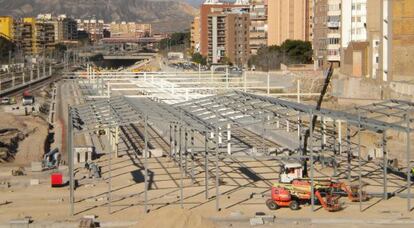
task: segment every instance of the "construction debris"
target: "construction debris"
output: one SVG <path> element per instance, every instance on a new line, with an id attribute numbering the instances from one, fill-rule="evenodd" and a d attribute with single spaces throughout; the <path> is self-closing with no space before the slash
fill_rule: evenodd
<path id="1" fill-rule="evenodd" d="M 22 176 L 26 175 L 25 170 L 23 167 L 20 167 L 16 169 L 12 169 L 11 172 L 12 176 Z"/>

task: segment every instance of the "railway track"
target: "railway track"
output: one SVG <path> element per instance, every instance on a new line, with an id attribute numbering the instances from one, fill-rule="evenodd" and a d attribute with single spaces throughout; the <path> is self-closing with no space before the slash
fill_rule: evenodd
<path id="1" fill-rule="evenodd" d="M 21 87 L 11 91 L 3 94 L 0 96 L 10 96 L 18 98 L 21 98 L 22 96 L 23 91 L 27 90 L 31 92 L 35 91 L 50 84 L 51 83 L 56 82 L 62 79 L 62 77 L 60 77 L 61 73 L 61 70 L 64 68 L 61 66 L 55 67 L 55 71 L 52 76 L 46 77 L 36 82 L 29 84 L 29 83 Z M 21 79 L 17 80 L 16 78 L 16 82 L 20 81 L 21 83 L 22 81 Z M 20 86 L 22 84 L 20 84 L 16 86 Z"/>

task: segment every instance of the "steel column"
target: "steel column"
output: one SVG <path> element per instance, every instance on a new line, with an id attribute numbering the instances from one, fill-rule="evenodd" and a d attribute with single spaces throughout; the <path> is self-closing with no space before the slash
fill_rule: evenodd
<path id="1" fill-rule="evenodd" d="M 351 181 L 351 164 L 352 156 L 351 151 L 352 147 L 351 140 L 350 131 L 350 127 L 348 123 L 347 122 L 346 135 L 348 148 L 347 151 L 347 173 L 348 181 Z"/>
<path id="2" fill-rule="evenodd" d="M 359 111 L 358 112 L 358 180 L 359 188 L 358 192 L 359 196 L 359 207 L 361 213 L 362 211 L 362 176 L 361 171 L 362 173 L 361 156 L 361 117 Z"/>
<path id="3" fill-rule="evenodd" d="M 406 147 L 406 151 L 407 169 L 407 174 L 406 172 L 407 178 L 407 211 L 410 212 L 411 210 L 411 172 L 410 155 L 411 151 L 410 146 L 411 146 L 410 137 L 410 120 L 408 110 L 405 117 L 407 128 L 406 136 L 407 142 Z"/>
<path id="4" fill-rule="evenodd" d="M 180 136 L 179 135 L 180 140 L 179 147 L 179 155 L 180 179 L 180 207 L 183 208 L 184 208 L 183 205 L 183 175 L 182 158 L 182 129 L 181 131 L 182 127 L 180 124 L 179 128 L 179 132 Z"/>
<path id="5" fill-rule="evenodd" d="M 206 131 L 204 135 L 205 139 L 204 145 L 205 147 L 205 151 L 204 156 L 205 154 L 204 162 L 205 162 L 204 166 L 205 176 L 205 199 L 207 200 L 209 197 L 209 189 L 208 191 L 209 186 L 208 181 L 209 177 L 208 158 L 208 132 Z"/>
<path id="6" fill-rule="evenodd" d="M 310 156 L 310 167 L 311 189 L 311 211 L 314 212 L 315 195 L 314 190 L 314 170 L 313 147 L 313 127 L 311 123 L 309 124 L 310 132 L 309 142 Z M 310 120 L 314 119 L 313 118 L 313 113 L 311 109 L 310 114 Z"/>
<path id="7" fill-rule="evenodd" d="M 73 134 L 73 124 L 71 107 L 69 105 L 68 108 L 68 114 L 67 135 L 67 150 L 69 165 L 69 175 L 70 195 L 70 200 L 69 198 L 70 204 L 70 215 L 73 216 L 74 214 L 74 159 L 72 143 L 73 139 L 72 140 Z"/>
<path id="8" fill-rule="evenodd" d="M 384 199 L 388 200 L 387 183 L 387 173 L 388 161 L 387 144 L 386 135 L 386 131 L 384 131 L 382 135 L 382 140 L 383 158 L 383 189 Z"/>
<path id="9" fill-rule="evenodd" d="M 148 213 L 148 135 L 147 131 L 148 125 L 148 117 L 149 116 L 145 115 L 144 120 L 144 142 L 145 146 L 144 147 L 144 160 L 145 176 L 144 178 L 145 182 L 144 201 L 145 199 L 144 213 Z"/>
<path id="10" fill-rule="evenodd" d="M 220 196 L 219 185 L 219 133 L 220 133 L 218 129 L 216 129 L 216 146 L 215 151 L 216 169 L 215 176 L 216 174 L 215 188 L 216 186 L 216 210 L 219 211 L 220 211 L 220 204 L 219 200 Z"/>
<path id="11" fill-rule="evenodd" d="M 108 175 L 108 214 L 111 214 L 112 198 L 112 129 L 110 128 L 108 128 L 108 132 L 107 137 L 108 135 L 108 141 L 107 145 L 109 158 L 108 161 L 108 170 L 109 168 Z"/>

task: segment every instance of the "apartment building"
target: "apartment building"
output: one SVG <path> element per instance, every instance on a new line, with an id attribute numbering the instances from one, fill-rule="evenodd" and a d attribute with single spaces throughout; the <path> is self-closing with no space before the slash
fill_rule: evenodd
<path id="1" fill-rule="evenodd" d="M 12 40 L 13 38 L 13 18 L 10 16 L 0 16 L 0 37 L 2 37 L 8 40 Z"/>
<path id="2" fill-rule="evenodd" d="M 85 20 L 77 19 L 77 23 L 78 31 L 84 31 L 88 33 L 89 35 L 89 39 L 93 42 L 99 41 L 99 40 L 103 38 L 104 26 L 105 28 L 104 20 L 99 20 L 95 19 Z"/>
<path id="3" fill-rule="evenodd" d="M 328 31 L 327 24 L 328 0 L 314 0 L 314 11 L 313 34 L 313 41 L 312 41 L 314 52 L 314 59 L 315 65 L 319 68 L 323 68 L 327 66 L 327 35 Z"/>
<path id="4" fill-rule="evenodd" d="M 305 22 L 306 26 L 305 35 L 306 38 L 304 39 L 307 41 L 313 42 L 313 36 L 314 18 L 314 11 L 315 1 L 317 0 L 306 0 L 306 4 L 305 9 L 307 9 L 305 13 L 306 20 Z"/>
<path id="5" fill-rule="evenodd" d="M 313 34 L 314 60 L 317 67 L 321 69 L 325 69 L 331 62 L 336 67 L 340 67 L 340 52 L 341 48 L 340 44 L 341 38 L 341 0 L 314 0 L 315 13 L 314 17 L 313 30 Z"/>
<path id="6" fill-rule="evenodd" d="M 216 12 L 208 15 L 208 56 L 208 62 L 212 64 L 225 63 L 231 63 L 238 66 L 242 66 L 246 64 L 250 55 L 250 46 L 249 42 L 250 34 L 249 36 L 250 24 L 249 13 L 239 9 L 234 9 L 230 11 L 222 10 L 222 12 Z"/>
<path id="7" fill-rule="evenodd" d="M 288 39 L 299 40 L 305 40 L 309 39 L 310 32 L 308 31 L 310 27 L 309 18 L 309 9 L 310 5 L 308 0 L 273 0 L 268 2 L 268 45 L 281 45 L 284 41 Z"/>
<path id="8" fill-rule="evenodd" d="M 191 50 L 194 52 L 199 52 L 200 50 L 200 18 L 199 16 L 195 16 L 191 24 Z"/>
<path id="9" fill-rule="evenodd" d="M 256 54 L 258 49 L 263 46 L 267 46 L 267 0 L 250 0 L 250 7 L 249 11 L 250 17 L 250 35 L 249 39 L 250 47 L 251 54 Z"/>
<path id="10" fill-rule="evenodd" d="M 341 15 L 345 15 L 341 19 L 341 27 L 342 32 L 341 37 L 341 44 L 342 48 L 346 48 L 350 42 L 366 41 L 367 39 L 366 22 L 367 24 L 367 0 L 342 0 L 341 5 Z"/>
<path id="11" fill-rule="evenodd" d="M 239 0 L 234 3 L 224 3 L 220 2 L 217 0 L 206 0 L 200 7 L 200 53 L 204 56 L 208 56 L 209 49 L 208 44 L 208 32 L 209 16 L 210 14 L 225 11 L 231 11 L 232 9 L 236 9 L 245 10 L 247 13 L 249 9 L 249 5 L 248 1 L 241 1 Z"/>
<path id="12" fill-rule="evenodd" d="M 57 43 L 61 42 L 77 40 L 78 38 L 77 22 L 72 18 L 70 18 L 63 14 L 56 17 L 52 16 L 52 14 L 39 14 L 36 18 L 38 22 L 40 22 L 53 25 L 54 27 L 54 41 Z"/>
<path id="13" fill-rule="evenodd" d="M 25 54 L 32 55 L 42 54 L 46 51 L 54 50 L 55 44 L 55 29 L 54 25 L 50 23 L 46 23 L 42 20 L 38 20 L 32 17 L 28 17 L 18 20 L 16 20 L 14 24 L 14 40 L 17 46 L 23 50 Z"/>
<path id="14" fill-rule="evenodd" d="M 151 35 L 152 31 L 151 24 L 144 24 L 132 22 L 128 22 L 122 21 L 121 23 L 113 22 L 110 25 L 109 31 L 110 31 L 112 39 L 113 38 L 136 38 L 147 37 Z"/>

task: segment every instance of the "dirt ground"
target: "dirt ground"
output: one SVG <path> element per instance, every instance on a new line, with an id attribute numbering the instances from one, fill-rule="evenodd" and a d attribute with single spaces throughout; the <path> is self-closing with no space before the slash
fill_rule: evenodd
<path id="1" fill-rule="evenodd" d="M 7 128 L 16 128 L 26 135 L 23 141 L 20 142 L 18 148 L 13 164 L 22 166 L 29 165 L 33 161 L 39 161 L 42 159 L 44 152 L 45 141 L 48 134 L 48 123 L 39 117 L 31 116 L 24 116 L 16 115 L 9 113 L 2 112 L 1 115 L 0 125 L 0 129 Z"/>
<path id="2" fill-rule="evenodd" d="M 101 222 L 109 222 L 113 224 L 130 222 L 130 227 L 231 227 L 248 227 L 249 222 L 243 222 L 244 226 L 236 226 L 235 222 L 213 223 L 211 218 L 227 218 L 236 212 L 252 218 L 256 212 L 263 212 L 267 215 L 275 215 L 278 221 L 290 221 L 291 227 L 305 227 L 313 219 L 317 219 L 323 222 L 345 224 L 350 220 L 357 224 L 362 221 L 378 222 L 377 227 L 383 223 L 392 222 L 401 222 L 400 226 L 392 227 L 408 227 L 404 223 L 414 221 L 414 213 L 406 211 L 407 200 L 399 197 L 394 197 L 388 200 L 374 198 L 362 203 L 363 212 L 359 211 L 359 203 L 353 203 L 344 197 L 340 199 L 344 207 L 342 211 L 333 213 L 316 206 L 313 213 L 310 206 L 302 205 L 300 211 L 292 211 L 287 207 L 271 212 L 265 205 L 265 201 L 268 197 L 270 185 L 277 181 L 277 164 L 273 161 L 240 160 L 220 162 L 219 167 L 221 184 L 219 189 L 220 195 L 220 212 L 216 212 L 216 202 L 213 176 L 209 182 L 209 198 L 205 200 L 204 172 L 197 167 L 194 183 L 190 178 L 184 176 L 183 183 L 183 209 L 180 208 L 180 171 L 176 164 L 167 158 L 149 158 L 149 179 L 148 204 L 149 214 L 144 213 L 144 202 L 143 159 L 124 154 L 123 157 L 112 159 L 111 164 L 112 172 L 109 179 L 109 163 L 108 156 L 104 156 L 95 162 L 102 168 L 103 179 L 98 180 L 86 179 L 87 173 L 80 165 L 76 172 L 76 177 L 79 181 L 79 186 L 75 192 L 75 215 L 70 217 L 69 196 L 68 187 L 56 188 L 50 188 L 49 173 L 30 173 L 26 176 L 10 178 L 7 167 L 0 168 L 0 179 L 11 181 L 11 187 L 4 189 L 0 189 L 0 202 L 10 202 L 0 206 L 0 224 L 6 224 L 10 219 L 21 218 L 31 216 L 35 222 L 47 221 L 79 223 L 79 219 L 86 215 L 96 215 Z M 381 173 L 371 164 L 363 164 L 363 182 L 369 183 L 368 192 L 381 192 Z M 388 191 L 393 192 L 402 191 L 405 182 L 396 176 L 389 176 L 390 185 Z M 318 167 L 315 175 L 320 176 L 330 175 L 331 169 Z M 260 180 L 245 175 L 243 167 L 248 167 Z M 40 185 L 30 185 L 31 178 L 40 180 Z M 210 163 L 211 174 L 215 174 L 214 163 Z M 109 181 L 111 182 L 112 193 L 108 195 Z M 113 200 L 109 209 L 108 199 Z M 326 227 L 330 225 L 325 225 L 311 227 Z M 66 176 L 67 170 L 61 170 Z M 360 227 L 354 224 L 349 227 Z"/>

